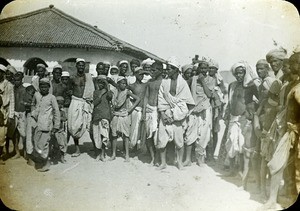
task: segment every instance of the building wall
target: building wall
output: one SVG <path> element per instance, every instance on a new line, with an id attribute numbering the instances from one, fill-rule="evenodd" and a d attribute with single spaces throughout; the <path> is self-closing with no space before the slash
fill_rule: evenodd
<path id="1" fill-rule="evenodd" d="M 30 58 L 34 57 L 38 57 L 44 60 L 47 64 L 50 71 L 54 65 L 58 63 L 62 63 L 65 60 L 69 58 L 82 58 L 86 60 L 90 65 L 90 67 L 94 67 L 98 62 L 102 61 L 108 61 L 114 64 L 121 60 L 126 60 L 130 61 L 133 57 L 123 53 L 114 51 L 103 50 L 72 48 L 41 48 L 19 47 L 0 47 L 0 56 L 7 59 L 12 65 L 16 67 L 16 70 L 23 71 L 23 64 Z M 93 72 L 94 70 L 89 69 Z"/>

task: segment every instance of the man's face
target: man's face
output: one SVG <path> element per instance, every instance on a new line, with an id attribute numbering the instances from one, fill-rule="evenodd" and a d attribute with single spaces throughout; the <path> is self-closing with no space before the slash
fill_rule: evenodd
<path id="1" fill-rule="evenodd" d="M 53 69 L 53 74 L 52 72 L 53 76 L 53 79 L 56 81 L 60 81 L 62 73 L 62 70 L 58 68 L 54 68 L 56 69 Z"/>
<path id="2" fill-rule="evenodd" d="M 0 80 L 1 82 L 4 78 L 5 74 L 6 73 L 1 70 L 0 71 Z"/>
<path id="3" fill-rule="evenodd" d="M 112 70 L 111 68 L 110 74 L 113 75 L 118 75 L 118 70 L 114 68 Z"/>
<path id="4" fill-rule="evenodd" d="M 61 81 L 62 83 L 67 85 L 69 80 L 69 77 L 63 76 L 62 78 L 61 76 Z"/>
<path id="5" fill-rule="evenodd" d="M 207 63 L 199 63 L 198 70 L 198 72 L 205 76 L 206 76 L 208 71 L 209 67 Z"/>
<path id="6" fill-rule="evenodd" d="M 167 65 L 167 71 L 168 77 L 172 79 L 178 72 L 178 69 L 177 68 L 172 66 L 173 65 Z"/>
<path id="7" fill-rule="evenodd" d="M 162 69 L 162 78 L 166 78 L 168 76 L 168 72 L 167 69 Z"/>
<path id="8" fill-rule="evenodd" d="M 18 87 L 22 84 L 22 77 L 14 77 L 14 84 L 17 88 Z"/>
<path id="9" fill-rule="evenodd" d="M 245 74 L 245 69 L 242 67 L 237 67 L 235 70 L 235 77 L 238 82 L 241 83 L 243 82 Z"/>
<path id="10" fill-rule="evenodd" d="M 46 69 L 42 67 L 38 67 L 37 71 L 37 75 L 41 78 L 44 78 L 45 76 Z"/>
<path id="11" fill-rule="evenodd" d="M 126 73 L 128 69 L 128 64 L 124 63 L 123 62 L 120 66 L 120 75 L 125 76 Z"/>
<path id="12" fill-rule="evenodd" d="M 110 67 L 110 65 L 108 64 L 104 64 L 104 69 L 107 73 L 109 71 Z"/>
<path id="13" fill-rule="evenodd" d="M 98 86 L 99 90 L 101 90 L 105 88 L 105 82 L 101 79 L 102 80 L 98 80 Z"/>
<path id="14" fill-rule="evenodd" d="M 256 69 L 258 76 L 262 79 L 264 79 L 268 74 L 268 69 L 265 64 L 258 64 L 256 65 Z"/>
<path id="15" fill-rule="evenodd" d="M 300 52 L 299 54 L 295 54 L 290 57 L 289 61 L 290 69 L 291 73 L 295 75 L 299 75 L 300 77 Z"/>
<path id="16" fill-rule="evenodd" d="M 151 65 L 150 64 L 146 64 L 143 66 L 143 70 L 150 72 L 151 70 Z"/>
<path id="17" fill-rule="evenodd" d="M 131 67 L 131 71 L 134 72 L 135 72 L 135 69 L 139 66 L 137 64 L 133 63 L 132 63 L 130 67 Z"/>
<path id="18" fill-rule="evenodd" d="M 106 73 L 104 66 L 105 65 L 99 64 L 101 65 L 97 65 L 96 70 L 98 75 L 107 75 L 108 73 L 108 69 Z"/>
<path id="19" fill-rule="evenodd" d="M 50 85 L 46 83 L 40 83 L 40 85 L 39 86 L 41 95 L 45 96 L 46 95 L 50 92 L 49 91 Z"/>
<path id="20" fill-rule="evenodd" d="M 215 76 L 216 72 L 217 74 L 218 69 L 215 67 L 209 67 L 209 75 L 211 76 Z"/>
<path id="21" fill-rule="evenodd" d="M 270 65 L 273 71 L 277 73 L 282 67 L 283 63 L 283 60 L 278 59 L 276 58 L 272 58 L 270 61 Z"/>
<path id="22" fill-rule="evenodd" d="M 57 100 L 58 106 L 61 110 L 62 109 L 64 105 L 64 100 Z"/>
<path id="23" fill-rule="evenodd" d="M 290 67 L 289 62 L 284 62 L 283 65 L 282 70 L 284 74 L 290 74 L 291 70 L 290 72 Z"/>
<path id="24" fill-rule="evenodd" d="M 144 74 L 140 74 L 136 73 L 135 76 L 137 81 L 141 82 L 144 76 Z"/>
<path id="25" fill-rule="evenodd" d="M 79 74 L 83 74 L 85 70 L 85 62 L 81 61 L 79 62 L 77 62 L 76 65 L 77 71 Z"/>
<path id="26" fill-rule="evenodd" d="M 13 82 L 14 80 L 13 76 L 14 76 L 12 72 L 8 71 L 6 71 L 6 78 L 8 81 Z"/>
<path id="27" fill-rule="evenodd" d="M 119 88 L 119 89 L 123 91 L 124 90 L 126 89 L 127 84 L 126 80 L 122 80 L 118 82 Z"/>
<path id="28" fill-rule="evenodd" d="M 184 72 L 184 76 L 186 80 L 190 79 L 192 76 L 192 69 L 188 69 Z"/>

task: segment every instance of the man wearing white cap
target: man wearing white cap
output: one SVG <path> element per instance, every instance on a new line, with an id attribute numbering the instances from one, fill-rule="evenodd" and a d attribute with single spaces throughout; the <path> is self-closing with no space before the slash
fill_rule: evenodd
<path id="1" fill-rule="evenodd" d="M 14 101 L 14 94 L 13 85 L 6 80 L 5 78 L 6 68 L 4 65 L 0 64 L 0 115 L 0 164 L 5 164 L 1 157 L 6 142 L 7 124 L 12 121 L 13 121 L 14 115 L 14 106 L 15 108 Z"/>
<path id="2" fill-rule="evenodd" d="M 49 93 L 50 85 L 51 81 L 47 78 L 42 78 L 39 82 L 40 93 L 42 96 L 37 103 L 37 108 L 32 112 L 31 116 L 36 120 L 37 124 L 34 134 L 33 141 L 34 145 L 34 149 L 33 158 L 35 162 L 36 166 L 35 166 L 38 171 L 44 172 L 49 170 L 50 163 L 49 160 L 49 151 L 50 149 L 49 144 L 51 137 L 51 135 L 57 133 L 60 127 L 60 112 L 56 97 Z"/>
<path id="3" fill-rule="evenodd" d="M 9 65 L 7 67 L 6 76 L 6 80 L 7 80 L 13 84 L 14 84 L 14 78 L 13 75 L 14 77 L 14 73 L 15 75 L 17 71 L 16 70 L 13 66 Z"/>
<path id="4" fill-rule="evenodd" d="M 36 77 L 35 75 L 32 79 L 32 84 L 37 91 L 41 91 L 39 89 L 39 83 L 40 79 L 47 77 L 46 75 L 47 69 L 46 71 L 46 66 L 43 64 L 37 64 L 36 67 L 37 71 L 36 72 Z M 50 88 L 50 94 L 52 91 L 52 85 Z"/>
<path id="5" fill-rule="evenodd" d="M 72 92 L 72 100 L 68 112 L 68 130 L 71 136 L 73 137 L 76 149 L 75 153 L 71 156 L 76 157 L 80 155 L 79 143 L 79 139 L 83 136 L 84 133 L 90 131 L 90 126 L 92 115 L 92 107 L 93 93 L 95 89 L 92 77 L 90 73 L 85 73 L 85 60 L 78 58 L 76 61 L 77 74 L 70 79 L 70 84 Z"/>
<path id="6" fill-rule="evenodd" d="M 266 58 L 267 61 L 270 65 L 273 71 L 274 72 L 270 72 L 270 76 L 281 80 L 281 78 L 283 75 L 282 67 L 283 65 L 283 61 L 286 57 L 287 53 L 286 49 L 282 48 L 272 50 L 267 53 Z"/>
<path id="7" fill-rule="evenodd" d="M 158 99 L 158 109 L 160 113 L 161 117 L 159 124 L 158 133 L 158 139 L 156 147 L 160 150 L 161 164 L 158 168 L 160 170 L 166 168 L 166 146 L 169 141 L 174 141 L 176 148 L 178 170 L 183 168 L 182 162 L 184 151 L 183 145 L 184 147 L 183 132 L 184 134 L 183 124 L 188 114 L 189 110 L 188 105 L 191 106 L 195 105 L 194 101 L 187 83 L 182 77 L 179 73 L 179 65 L 175 59 L 173 59 L 168 61 L 168 65 L 167 69 L 168 75 L 168 79 L 163 79 L 159 90 Z"/>
<path id="8" fill-rule="evenodd" d="M 195 152 L 197 163 L 201 167 L 204 163 L 204 159 L 206 155 L 206 148 L 210 140 L 211 135 L 212 121 L 212 108 L 210 103 L 210 99 L 212 96 L 212 91 L 214 87 L 214 84 L 212 84 L 213 78 L 208 75 L 209 63 L 203 60 L 199 62 L 197 70 L 198 75 L 191 78 L 191 92 L 196 105 L 191 112 L 187 120 L 187 127 L 185 135 L 186 153 L 186 159 L 183 166 L 191 166 L 191 152 L 193 144 L 195 143 Z"/>
<path id="9" fill-rule="evenodd" d="M 118 64 L 119 68 L 119 75 L 124 77 L 128 75 L 128 69 L 129 65 L 128 61 L 124 60 L 121 60 L 121 62 L 120 60 Z"/>

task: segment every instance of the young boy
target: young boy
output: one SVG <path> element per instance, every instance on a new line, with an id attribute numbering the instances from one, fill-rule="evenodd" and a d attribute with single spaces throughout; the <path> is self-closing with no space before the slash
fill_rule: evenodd
<path id="1" fill-rule="evenodd" d="M 148 73 L 145 71 L 140 67 L 139 67 L 135 69 L 134 77 L 135 75 L 136 81 L 127 88 L 131 90 L 133 94 L 137 95 L 140 99 L 140 103 L 136 106 L 131 115 L 131 119 L 130 138 L 130 147 L 131 149 L 135 147 L 140 141 L 140 135 L 139 130 L 142 117 L 143 116 L 145 120 L 145 109 L 143 109 L 144 97 L 146 93 L 146 89 L 147 85 L 146 83 L 142 83 L 142 78 L 143 80 L 144 73 Z"/>
<path id="2" fill-rule="evenodd" d="M 33 152 L 33 133 L 36 126 L 36 122 L 31 116 L 31 112 L 36 108 L 35 105 L 34 101 L 41 98 L 41 96 L 39 92 L 36 92 L 36 91 L 33 85 L 30 85 L 26 87 L 24 97 L 22 101 L 20 102 L 25 106 L 26 124 L 27 122 L 26 129 L 26 139 L 25 141 L 26 145 L 25 147 L 28 160 L 27 164 L 33 166 L 34 166 L 34 163 L 31 158 L 33 158 L 31 156 Z"/>
<path id="3" fill-rule="evenodd" d="M 67 134 L 66 129 L 67 125 L 67 115 L 63 108 L 64 106 L 64 98 L 61 96 L 57 96 L 56 98 L 60 112 L 60 126 L 58 131 L 54 135 L 56 143 L 58 146 L 60 154 L 60 160 L 62 163 L 66 163 L 65 156 L 67 149 Z"/>
<path id="4" fill-rule="evenodd" d="M 105 157 L 105 150 L 107 146 L 107 144 L 109 140 L 109 124 L 111 120 L 111 107 L 112 93 L 109 89 L 109 86 L 107 81 L 100 76 L 101 77 L 98 76 L 96 80 L 96 84 L 95 84 L 97 87 L 93 95 L 93 102 L 94 106 L 92 116 L 93 134 L 93 138 L 95 146 L 96 154 L 97 154 L 96 161 L 100 161 L 98 160 L 104 161 Z"/>
<path id="5" fill-rule="evenodd" d="M 120 75 L 117 82 L 118 86 L 117 95 L 115 95 L 113 101 L 112 100 L 113 108 L 113 118 L 111 124 L 112 134 L 113 138 L 112 143 L 112 156 L 109 160 L 115 160 L 116 156 L 116 149 L 117 139 L 118 137 L 122 137 L 125 145 L 125 162 L 129 162 L 129 142 L 130 128 L 131 120 L 129 115 L 130 115 L 135 108 L 139 103 L 141 99 L 137 96 L 133 94 L 126 88 L 127 86 L 127 81 L 125 77 L 121 76 Z M 130 107 L 130 101 L 129 97 L 133 98 L 135 100 L 134 104 Z"/>
<path id="6" fill-rule="evenodd" d="M 36 169 L 41 172 L 48 171 L 49 169 L 50 163 L 48 159 L 49 151 L 49 144 L 51 136 L 59 131 L 60 123 L 60 111 L 55 97 L 51 94 L 49 94 L 50 84 L 50 80 L 47 78 L 42 78 L 39 82 L 40 95 L 42 95 L 41 99 L 37 103 L 37 109 L 32 112 L 32 116 L 37 122 L 37 126 L 34 133 L 34 141 L 35 155 Z"/>
<path id="7" fill-rule="evenodd" d="M 24 101 L 24 97 L 26 97 L 26 88 L 22 85 L 23 73 L 21 72 L 17 72 L 14 76 L 14 80 L 15 86 L 14 86 L 15 106 L 15 121 L 17 130 L 15 132 L 13 140 L 14 140 L 14 146 L 16 154 L 13 158 L 15 158 L 15 159 L 20 157 L 20 153 L 18 145 L 19 145 L 19 140 L 23 143 L 24 155 L 25 158 L 26 156 L 25 144 L 26 132 L 26 119 L 25 106 L 22 102 Z"/>

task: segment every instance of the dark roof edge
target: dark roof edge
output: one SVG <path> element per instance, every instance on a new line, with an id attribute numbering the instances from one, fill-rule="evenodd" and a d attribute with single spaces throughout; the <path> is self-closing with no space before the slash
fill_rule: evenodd
<path id="1" fill-rule="evenodd" d="M 28 17 L 38 14 L 43 12 L 52 11 L 59 15 L 64 17 L 73 23 L 86 29 L 96 34 L 106 40 L 110 43 L 115 46 L 115 50 L 124 50 L 121 48 L 123 48 L 127 50 L 135 52 L 142 53 L 147 56 L 164 62 L 165 60 L 147 51 L 137 47 L 120 39 L 105 32 L 101 30 L 70 15 L 69 15 L 62 11 L 56 8 L 52 5 L 48 7 L 44 8 L 23 14 L 3 19 L 0 20 L 0 24 L 3 23 L 11 21 Z M 93 47 L 93 48 L 98 49 L 100 48 L 97 48 Z"/>

